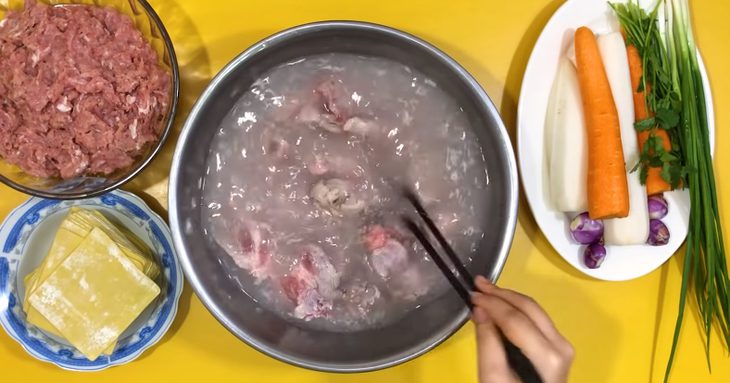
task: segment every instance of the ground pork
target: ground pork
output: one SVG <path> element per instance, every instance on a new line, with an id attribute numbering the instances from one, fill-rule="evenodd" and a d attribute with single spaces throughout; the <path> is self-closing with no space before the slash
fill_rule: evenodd
<path id="1" fill-rule="evenodd" d="M 157 141 L 163 129 L 163 120 L 168 109 L 171 85 L 169 72 L 159 65 L 157 54 L 128 17 L 115 9 L 88 5 L 50 6 L 27 0 L 22 11 L 9 13 L 0 24 L 0 157 L 35 176 L 69 178 L 90 174 L 108 174 L 130 165 L 152 143 Z"/>

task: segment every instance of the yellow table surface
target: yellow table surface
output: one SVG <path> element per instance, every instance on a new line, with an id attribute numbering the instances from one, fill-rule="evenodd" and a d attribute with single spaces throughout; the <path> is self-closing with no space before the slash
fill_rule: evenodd
<path id="1" fill-rule="evenodd" d="M 415 34 L 437 45 L 465 66 L 491 95 L 514 138 L 516 109 L 522 77 L 531 49 L 545 23 L 563 1 L 535 0 L 366 1 L 316 0 L 233 1 L 229 0 L 151 0 L 174 40 L 181 68 L 182 84 L 181 108 L 177 120 L 177 132 L 192 105 L 213 74 L 244 49 L 265 36 L 287 27 L 316 20 L 335 19 L 365 20 L 389 25 Z M 499 284 L 531 295 L 547 309 L 558 327 L 576 347 L 577 355 L 570 379 L 575 382 L 660 382 L 670 346 L 677 306 L 680 276 L 679 256 L 672 259 L 659 270 L 636 280 L 621 283 L 592 280 L 570 267 L 550 246 L 537 226 L 523 197 L 514 244 Z M 184 381 L 341 382 L 476 382 L 474 328 L 469 324 L 437 349 L 414 361 L 383 371 L 365 374 L 341 375 L 312 372 L 284 364 L 261 354 L 239 341 L 217 322 L 186 285 L 175 322 L 161 342 L 132 363 L 97 373 L 72 373 L 34 359 L 4 332 L 0 334 L 0 367 L 3 381 L 84 382 Z M 718 128 L 716 165 L 730 162 L 730 143 L 721 127 L 730 124 L 730 74 L 727 69 L 730 2 L 699 0 L 692 2 L 696 34 L 711 78 Z M 713 374 L 708 373 L 694 305 L 687 316 L 672 377 L 674 382 L 730 381 L 730 363 L 716 336 L 712 350 Z M 124 189 L 138 192 L 167 177 L 175 141 L 174 136 L 148 169 Z M 726 228 L 730 227 L 730 166 L 717 165 L 720 197 Z M 0 218 L 28 197 L 0 185 Z"/>

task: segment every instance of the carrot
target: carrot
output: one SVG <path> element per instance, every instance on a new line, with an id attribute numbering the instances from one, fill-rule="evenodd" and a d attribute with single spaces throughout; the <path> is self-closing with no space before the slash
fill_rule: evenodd
<path id="1" fill-rule="evenodd" d="M 643 73 L 642 60 L 637 48 L 632 45 L 627 45 L 627 51 L 634 103 L 635 117 L 635 121 L 640 121 L 652 116 L 654 114 L 647 108 L 645 92 L 649 90 L 650 84 L 646 84 L 647 90 L 638 91 Z M 647 172 L 646 185 L 647 194 L 652 195 L 671 190 L 671 185 L 661 175 L 661 168 L 657 167 L 649 167 Z M 661 139 L 665 150 L 670 152 L 671 148 L 671 144 L 669 136 L 665 130 L 657 127 L 653 131 L 655 135 Z M 639 149 L 642 150 L 647 139 L 649 138 L 651 131 L 646 131 L 638 132 L 638 141 Z"/>
<path id="2" fill-rule="evenodd" d="M 588 143 L 588 164 L 587 187 L 589 216 L 593 219 L 615 218 L 629 216 L 629 198 L 627 178 L 617 110 L 600 54 L 596 39 L 592 31 L 586 27 L 579 27 L 575 34 L 575 45 L 577 68 L 586 124 Z"/>

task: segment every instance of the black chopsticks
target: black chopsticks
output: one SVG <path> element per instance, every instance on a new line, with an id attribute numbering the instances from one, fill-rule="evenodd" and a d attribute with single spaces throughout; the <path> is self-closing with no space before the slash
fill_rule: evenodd
<path id="1" fill-rule="evenodd" d="M 434 262 L 451 284 L 456 291 L 464 301 L 467 306 L 471 310 L 473 306 L 470 293 L 460 282 L 456 275 L 453 274 L 446 263 L 438 256 L 430 256 Z M 420 229 L 410 218 L 405 218 L 405 222 L 408 227 L 426 249 L 429 254 L 436 254 L 437 252 Z"/>
<path id="2" fill-rule="evenodd" d="M 412 205 L 425 225 L 441 247 L 456 270 L 456 275 L 449 267 L 418 224 L 408 214 L 402 217 L 405 224 L 423 246 L 433 261 L 471 311 L 473 307 L 471 300 L 471 292 L 476 291 L 473 277 L 460 260 L 453 249 L 428 214 L 418 198 L 410 189 L 403 188 L 403 195 Z M 522 382 L 531 383 L 539 383 L 543 381 L 532 364 L 518 347 L 502 336 L 508 362 L 513 370 L 519 377 Z"/>
<path id="3" fill-rule="evenodd" d="M 418 226 L 412 219 L 406 216 L 404 220 L 409 229 L 414 234 L 424 247 L 434 262 L 438 267 L 464 301 L 467 306 L 470 310 L 474 307 L 471 302 L 471 296 L 470 292 L 476 290 L 473 277 L 459 259 L 455 252 L 427 213 L 417 197 L 409 190 L 404 190 L 404 196 L 413 206 L 432 234 L 446 254 L 449 259 L 456 269 L 461 280 L 451 271 L 444 261 L 438 254 L 438 252 Z"/>

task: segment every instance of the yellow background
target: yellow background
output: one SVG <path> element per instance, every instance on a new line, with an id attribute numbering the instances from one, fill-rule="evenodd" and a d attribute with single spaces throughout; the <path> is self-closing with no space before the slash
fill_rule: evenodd
<path id="1" fill-rule="evenodd" d="M 173 38 L 181 66 L 182 82 L 181 109 L 177 121 L 177 132 L 186 114 L 212 75 L 243 49 L 269 34 L 296 24 L 325 19 L 352 19 L 378 22 L 411 32 L 437 45 L 464 65 L 483 85 L 499 108 L 513 138 L 517 101 L 525 65 L 538 34 L 562 0 L 403 1 L 285 0 L 244 1 L 232 0 L 151 0 Z M 570 380 L 576 382 L 634 382 L 661 381 L 676 317 L 680 275 L 679 256 L 647 276 L 629 282 L 611 283 L 589 279 L 567 265 L 551 247 L 539 231 L 523 198 L 514 245 L 499 284 L 532 295 L 545 307 L 563 333 L 575 344 L 577 355 Z M 134 362 L 99 373 L 87 374 L 67 372 L 32 358 L 5 333 L 0 333 L 0 372 L 3 381 L 84 382 L 184 381 L 291 382 L 475 382 L 474 328 L 469 324 L 439 348 L 416 360 L 385 371 L 355 375 L 337 375 L 312 372 L 283 364 L 256 352 L 227 332 L 206 310 L 186 286 L 176 320 L 164 339 Z M 716 164 L 727 164 L 730 159 L 730 143 L 722 128 L 730 123 L 730 74 L 727 70 L 730 3 L 722 1 L 696 0 L 692 2 L 696 34 L 708 69 L 715 101 L 718 132 Z M 716 336 L 712 350 L 713 374 L 709 375 L 693 305 L 687 316 L 672 377 L 673 382 L 730 381 L 730 363 Z M 139 192 L 166 177 L 174 147 L 174 136 L 150 167 L 125 189 Z M 725 227 L 730 228 L 730 166 L 718 165 L 719 189 Z M 28 197 L 0 185 L 0 218 Z"/>

